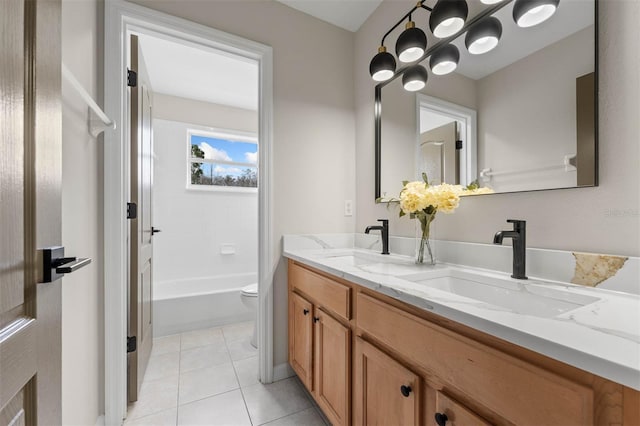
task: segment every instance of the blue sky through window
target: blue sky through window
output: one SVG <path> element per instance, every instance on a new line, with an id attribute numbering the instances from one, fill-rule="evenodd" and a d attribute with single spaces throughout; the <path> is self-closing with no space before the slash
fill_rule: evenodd
<path id="1" fill-rule="evenodd" d="M 257 164 L 257 153 L 258 147 L 256 143 L 237 141 L 199 135 L 191 135 L 191 143 L 198 146 L 205 154 L 205 158 L 218 161 L 235 162 Z"/>

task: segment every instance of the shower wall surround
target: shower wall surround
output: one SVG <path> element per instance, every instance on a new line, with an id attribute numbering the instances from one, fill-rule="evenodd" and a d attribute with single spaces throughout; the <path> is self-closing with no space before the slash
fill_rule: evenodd
<path id="1" fill-rule="evenodd" d="M 191 280 L 249 273 L 257 273 L 258 216 L 257 193 L 241 193 L 186 189 L 187 171 L 187 129 L 200 129 L 204 127 L 174 121 L 154 119 L 154 151 L 155 155 L 154 172 L 154 226 L 163 231 L 154 237 L 154 284 L 158 285 L 167 282 L 187 282 Z"/>

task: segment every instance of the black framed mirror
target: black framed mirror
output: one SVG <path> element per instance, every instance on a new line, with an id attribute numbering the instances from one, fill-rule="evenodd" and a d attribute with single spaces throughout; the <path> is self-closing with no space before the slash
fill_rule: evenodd
<path id="1" fill-rule="evenodd" d="M 402 187 L 402 180 L 417 180 L 424 170 L 432 183 L 444 182 L 465 185 L 475 182 L 498 193 L 598 186 L 598 119 L 597 0 L 560 0 L 555 15 L 536 27 L 520 28 L 513 19 L 513 1 L 507 0 L 488 6 L 477 0 L 469 0 L 469 18 L 463 29 L 449 38 L 437 39 L 423 26 L 428 36 L 427 48 L 421 59 L 397 70 L 392 78 L 375 86 L 375 199 L 397 197 Z M 436 75 L 430 70 L 425 88 L 415 93 L 404 90 L 401 77 L 412 64 L 421 63 L 427 68 L 431 56 L 450 43 L 458 47 L 460 56 L 458 68 L 452 74 Z M 464 36 L 474 24 L 493 16 L 502 23 L 502 35 L 496 49 L 477 56 L 467 52 Z M 389 35 L 387 44 L 393 46 L 402 27 Z"/>

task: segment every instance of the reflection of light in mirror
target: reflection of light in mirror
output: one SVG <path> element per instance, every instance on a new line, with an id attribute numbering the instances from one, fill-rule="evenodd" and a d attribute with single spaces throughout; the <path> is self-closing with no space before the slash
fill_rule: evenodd
<path id="1" fill-rule="evenodd" d="M 476 40 L 471 44 L 468 48 L 469 53 L 474 54 L 482 54 L 488 52 L 496 47 L 498 43 L 498 38 L 493 36 L 486 36 L 488 37 L 483 37 Z"/>
<path id="2" fill-rule="evenodd" d="M 457 67 L 457 63 L 452 61 L 444 61 L 437 64 L 432 68 L 432 72 L 437 75 L 445 75 L 450 73 L 454 71 Z"/>
<path id="3" fill-rule="evenodd" d="M 524 28 L 534 26 L 539 24 L 545 21 L 551 17 L 555 13 L 556 9 L 556 5 L 541 5 L 530 10 L 520 17 L 517 21 L 517 25 Z"/>
<path id="4" fill-rule="evenodd" d="M 445 20 L 436 27 L 433 32 L 434 35 L 439 38 L 443 38 L 448 37 L 455 34 L 464 26 L 464 20 L 458 17 L 454 17 Z"/>

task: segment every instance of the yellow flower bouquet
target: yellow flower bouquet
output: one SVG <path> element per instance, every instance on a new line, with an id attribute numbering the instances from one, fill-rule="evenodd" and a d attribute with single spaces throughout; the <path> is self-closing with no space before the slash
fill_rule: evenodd
<path id="1" fill-rule="evenodd" d="M 458 206 L 461 196 L 491 193 L 492 189 L 484 188 L 479 188 L 476 181 L 465 188 L 459 185 L 452 185 L 444 183 L 437 185 L 429 185 L 427 176 L 424 172 L 422 175 L 423 181 L 404 181 L 399 199 L 387 200 L 391 203 L 399 203 L 400 207 L 399 217 L 404 216 L 408 214 L 419 221 L 422 232 L 416 259 L 416 263 L 424 263 L 424 252 L 426 246 L 429 257 L 429 264 L 435 264 L 429 240 L 430 232 L 430 226 L 438 211 L 448 214 L 453 213 Z"/>

